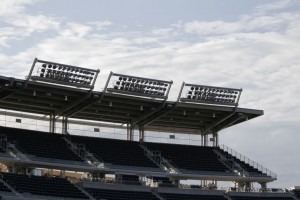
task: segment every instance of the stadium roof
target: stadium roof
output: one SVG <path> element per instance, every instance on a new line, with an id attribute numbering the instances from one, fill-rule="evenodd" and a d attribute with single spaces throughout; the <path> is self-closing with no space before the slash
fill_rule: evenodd
<path id="1" fill-rule="evenodd" d="M 201 132 L 214 131 L 219 131 L 223 129 L 243 122 L 264 114 L 262 110 L 258 110 L 239 108 L 235 106 L 207 104 L 191 102 L 169 101 L 163 99 L 138 97 L 110 92 L 102 92 L 59 85 L 46 83 L 37 81 L 31 81 L 0 76 L 0 108 L 37 114 L 60 116 L 84 120 L 89 120 L 125 124 L 130 124 L 138 128 L 139 125 L 143 125 L 146 130 L 169 132 L 192 133 L 196 134 Z"/>

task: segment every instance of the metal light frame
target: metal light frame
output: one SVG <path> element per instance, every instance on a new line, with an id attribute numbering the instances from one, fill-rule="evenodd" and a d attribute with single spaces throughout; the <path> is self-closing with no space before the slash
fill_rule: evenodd
<path id="1" fill-rule="evenodd" d="M 116 93 L 125 95 L 129 95 L 138 96 L 151 98 L 162 99 L 167 99 L 171 86 L 173 83 L 173 81 L 169 81 L 154 79 L 135 76 L 120 74 L 115 73 L 111 72 L 108 79 L 103 92 Z M 124 84 L 124 88 L 122 88 L 122 84 Z M 117 85 L 117 84 L 119 80 L 119 85 Z"/>
<path id="2" fill-rule="evenodd" d="M 82 88 L 86 88 L 93 89 L 98 75 L 100 71 L 99 69 L 96 70 L 69 65 L 48 61 L 40 60 L 35 58 L 28 76 L 27 81 L 31 80 L 34 81 L 38 81 L 57 84 Z M 49 77 L 43 76 L 45 73 L 50 74 Z M 77 83 L 77 81 L 81 81 L 83 83 Z M 55 66 L 58 70 L 52 68 Z M 74 78 L 78 75 L 78 79 Z M 75 81 L 75 83 L 70 81 Z M 73 79 L 70 77 L 74 77 Z"/>
<path id="3" fill-rule="evenodd" d="M 192 84 L 188 84 L 184 82 L 183 81 L 177 101 L 180 102 L 189 102 L 194 103 L 211 104 L 224 105 L 233 106 L 237 107 L 240 97 L 242 90 L 242 89 L 229 88 L 221 87 L 211 86 Z"/>

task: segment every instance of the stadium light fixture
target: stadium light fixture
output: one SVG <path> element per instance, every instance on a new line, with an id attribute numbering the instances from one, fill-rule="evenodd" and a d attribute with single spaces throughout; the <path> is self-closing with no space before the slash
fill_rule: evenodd
<path id="1" fill-rule="evenodd" d="M 242 89 L 227 88 L 211 86 L 200 85 L 192 84 L 187 84 L 183 82 L 177 101 L 186 102 L 200 103 L 209 104 L 216 104 L 233 106 L 237 106 L 239 101 L 242 90 Z"/>
<path id="2" fill-rule="evenodd" d="M 40 60 L 35 58 L 29 74 L 26 80 L 32 80 L 36 81 L 47 82 L 64 85 L 77 87 L 84 88 L 88 88 L 93 89 L 95 82 L 100 71 L 98 68 L 98 70 L 90 69 L 75 66 Z"/>
<path id="3" fill-rule="evenodd" d="M 171 86 L 173 82 L 172 81 L 168 81 L 139 77 L 120 74 L 118 74 L 111 72 L 107 81 L 104 91 L 105 92 L 117 93 L 126 95 L 130 95 L 146 97 L 152 98 L 163 99 L 167 99 L 170 89 Z"/>

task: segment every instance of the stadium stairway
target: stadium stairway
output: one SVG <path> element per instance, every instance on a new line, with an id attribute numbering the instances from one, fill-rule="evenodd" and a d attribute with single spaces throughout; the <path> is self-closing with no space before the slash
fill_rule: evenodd
<path id="1" fill-rule="evenodd" d="M 70 137 L 68 136 L 70 135 L 66 135 L 66 136 L 62 138 L 67 144 L 68 148 L 83 160 L 90 165 L 96 167 L 100 167 L 105 165 L 97 159 L 94 155 L 87 150 L 84 144 L 80 144 L 74 143 L 72 142 Z"/>
<path id="2" fill-rule="evenodd" d="M 144 151 L 146 156 L 159 167 L 164 170 L 169 172 L 170 173 L 176 173 L 180 172 L 179 170 L 170 163 L 166 159 L 162 157 L 160 151 L 153 151 L 147 148 L 144 144 L 145 143 L 140 143 L 139 145 Z"/>
<path id="3" fill-rule="evenodd" d="M 249 176 L 251 175 L 236 162 L 230 157 L 229 159 L 226 155 L 225 155 L 217 148 L 213 149 L 213 150 L 217 155 L 220 162 L 221 162 L 233 172 L 238 175 L 245 176 Z"/>

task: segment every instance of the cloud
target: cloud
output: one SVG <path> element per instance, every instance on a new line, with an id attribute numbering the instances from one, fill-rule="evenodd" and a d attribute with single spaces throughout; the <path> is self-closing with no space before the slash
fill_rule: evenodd
<path id="1" fill-rule="evenodd" d="M 243 88 L 240 106 L 265 110 L 265 116 L 221 132 L 223 141 L 230 146 L 269 167 L 279 172 L 280 178 L 285 175 L 289 176 L 284 166 L 280 165 L 280 159 L 290 164 L 289 171 L 298 170 L 299 162 L 292 163 L 289 159 L 293 159 L 297 156 L 294 152 L 299 152 L 298 143 L 296 139 L 299 128 L 300 98 L 299 69 L 300 57 L 299 49 L 300 43 L 300 12 L 279 11 L 295 1 L 281 1 L 273 6 L 264 5 L 257 9 L 268 11 L 276 8 L 277 13 L 261 12 L 258 16 L 256 12 L 241 16 L 236 21 L 224 21 L 220 20 L 210 21 L 197 20 L 173 24 L 169 26 L 149 29 L 145 28 L 133 31 L 128 29 L 116 30 L 115 23 L 108 21 L 69 22 L 62 21 L 43 15 L 36 16 L 26 13 L 26 6 L 34 1 L 17 1 L 16 9 L 7 0 L 5 4 L 15 11 L 4 11 L 0 9 L 1 16 L 10 16 L 2 18 L 8 26 L 0 29 L 0 49 L 4 53 L 0 53 L 0 74 L 22 78 L 27 75 L 34 57 L 47 60 L 95 69 L 100 68 L 101 72 L 96 85 L 96 90 L 103 88 L 110 71 L 133 75 L 174 81 L 169 99 L 173 100 L 177 97 L 182 80 L 188 83 L 229 87 Z M 21 51 L 6 55 L 4 49 L 11 46 L 11 40 L 21 38 L 27 41 L 31 44 Z M 55 32 L 37 42 L 33 42 L 33 33 L 38 34 L 46 30 Z M 291 148 L 290 156 L 286 157 L 286 144 Z M 46 24 L 38 28 L 34 26 L 44 20 Z M 285 179 L 280 185 L 289 184 Z M 267 149 L 266 144 L 270 145 Z M 20 17 L 16 16 L 21 13 Z"/>
<path id="2" fill-rule="evenodd" d="M 280 0 L 278 1 L 261 5 L 256 7 L 256 11 L 257 13 L 261 13 L 261 14 L 266 12 L 269 11 L 279 10 L 296 5 L 299 5 L 299 0 Z"/>

